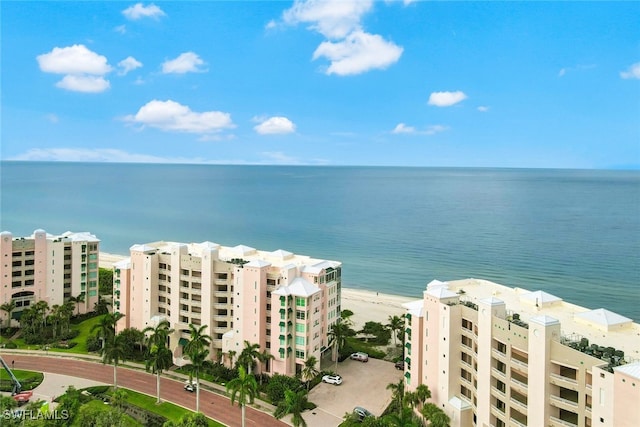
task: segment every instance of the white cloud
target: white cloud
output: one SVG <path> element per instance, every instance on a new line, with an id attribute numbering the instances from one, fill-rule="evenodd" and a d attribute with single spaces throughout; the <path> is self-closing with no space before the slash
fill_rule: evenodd
<path id="1" fill-rule="evenodd" d="M 478 106 L 477 109 L 480 112 L 488 112 L 490 108 L 489 106 Z"/>
<path id="2" fill-rule="evenodd" d="M 558 77 L 562 77 L 566 74 L 567 70 L 566 68 L 562 68 L 562 70 L 561 68 L 558 74 Z"/>
<path id="3" fill-rule="evenodd" d="M 121 34 L 125 34 L 126 32 L 126 26 L 124 25 L 119 25 L 114 28 L 114 32 L 115 31 Z"/>
<path id="4" fill-rule="evenodd" d="M 427 135 L 434 135 L 445 131 L 449 129 L 447 126 L 441 125 L 432 125 L 421 131 L 412 126 L 408 126 L 403 123 L 399 123 L 393 130 L 392 133 L 397 134 L 404 134 Z"/>
<path id="5" fill-rule="evenodd" d="M 157 19 L 161 17 L 166 15 L 160 8 L 152 3 L 145 7 L 142 3 L 138 3 L 133 6 L 131 6 L 124 10 L 122 12 L 125 17 L 130 20 L 138 20 L 147 17 Z"/>
<path id="6" fill-rule="evenodd" d="M 449 127 L 442 125 L 432 125 L 427 128 L 424 132 L 424 134 L 429 135 L 435 135 L 435 134 L 443 132 L 449 129 Z"/>
<path id="7" fill-rule="evenodd" d="M 118 63 L 118 67 L 120 67 L 120 71 L 117 73 L 120 75 L 125 75 L 129 72 L 143 66 L 143 64 L 131 56 L 130 56 L 125 59 L 121 61 Z"/>
<path id="8" fill-rule="evenodd" d="M 409 133 L 415 133 L 416 130 L 415 127 L 405 125 L 404 123 L 400 123 L 393 129 L 392 133 L 396 134 Z"/>
<path id="9" fill-rule="evenodd" d="M 440 107 L 448 107 L 456 104 L 462 101 L 468 97 L 461 91 L 450 92 L 444 91 L 442 92 L 435 92 L 431 93 L 429 99 L 428 104 Z"/>
<path id="10" fill-rule="evenodd" d="M 53 113 L 50 113 L 45 116 L 45 117 L 50 123 L 57 124 L 59 121 L 59 119 L 57 115 Z"/>
<path id="11" fill-rule="evenodd" d="M 99 76 L 75 75 L 70 74 L 65 76 L 63 79 L 56 83 L 56 87 L 72 91 L 88 93 L 100 93 L 110 88 L 110 82 Z"/>
<path id="12" fill-rule="evenodd" d="M 126 121 L 156 128 L 166 131 L 170 131 L 194 133 L 212 133 L 235 127 L 232 121 L 229 113 L 217 111 L 211 111 L 199 113 L 193 111 L 188 107 L 171 100 L 164 101 L 152 100 L 140 108 L 138 112 L 134 115 L 125 116 Z"/>
<path id="13" fill-rule="evenodd" d="M 371 9 L 373 1 L 369 0 L 357 1 L 331 0 L 312 0 L 304 1 L 296 0 L 293 6 L 283 13 L 283 19 L 285 23 L 292 25 L 300 23 L 310 23 L 310 28 L 331 39 L 340 39 L 345 37 L 354 30 L 359 30 L 361 26 L 360 22 L 363 15 Z"/>
<path id="14" fill-rule="evenodd" d="M 197 67 L 204 64 L 204 62 L 198 55 L 193 52 L 187 52 L 180 54 L 176 59 L 165 61 L 162 65 L 162 72 L 166 74 L 172 73 L 179 74 L 183 74 L 189 72 L 202 72 L 207 71 Z"/>
<path id="15" fill-rule="evenodd" d="M 260 154 L 268 159 L 268 164 L 287 164 L 291 165 L 292 164 L 297 165 L 302 163 L 299 160 L 293 157 L 289 156 L 282 152 L 263 152 Z"/>
<path id="16" fill-rule="evenodd" d="M 326 57 L 331 63 L 327 69 L 325 74 L 350 75 L 359 74 L 374 69 L 385 69 L 390 65 L 398 61 L 403 51 L 403 48 L 385 40 L 381 36 L 370 34 L 361 31 L 357 31 L 347 36 L 344 40 L 337 42 L 326 41 L 320 44 L 312 56 L 314 60 L 320 57 Z"/>
<path id="17" fill-rule="evenodd" d="M 296 127 L 294 123 L 286 117 L 279 116 L 275 116 L 265 119 L 255 119 L 262 122 L 254 127 L 254 129 L 256 132 L 262 135 L 271 134 L 286 134 L 295 132 Z"/>
<path id="18" fill-rule="evenodd" d="M 62 48 L 56 47 L 49 53 L 38 55 L 37 58 L 41 71 L 49 73 L 64 74 L 82 74 L 103 75 L 111 71 L 111 67 L 108 65 L 107 58 L 92 51 L 80 44 Z"/>
<path id="19" fill-rule="evenodd" d="M 640 79 L 640 61 L 629 66 L 627 70 L 622 72 L 620 72 L 620 77 L 624 79 Z"/>
<path id="20" fill-rule="evenodd" d="M 270 30 L 276 28 L 278 24 L 277 23 L 275 20 L 271 20 L 265 25 L 265 29 Z"/>

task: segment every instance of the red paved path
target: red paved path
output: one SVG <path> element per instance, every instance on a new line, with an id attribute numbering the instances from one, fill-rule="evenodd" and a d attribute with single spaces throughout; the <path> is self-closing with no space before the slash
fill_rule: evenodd
<path id="1" fill-rule="evenodd" d="M 113 366 L 104 364 L 59 357 L 48 357 L 17 354 L 11 354 L 10 359 L 15 361 L 15 368 L 52 373 L 84 378 L 112 385 L 113 379 Z M 232 406 L 228 398 L 206 390 L 200 389 L 200 411 L 207 416 L 229 426 L 241 426 L 241 411 L 237 405 Z M 144 393 L 156 397 L 156 375 L 136 370 L 119 367 L 117 374 L 118 386 Z M 187 408 L 195 411 L 196 393 L 191 393 L 184 391 L 182 383 L 166 378 L 161 378 L 161 399 Z M 286 424 L 263 412 L 247 407 L 246 412 L 246 426 L 265 427 L 271 426 L 284 427 L 288 424 Z"/>

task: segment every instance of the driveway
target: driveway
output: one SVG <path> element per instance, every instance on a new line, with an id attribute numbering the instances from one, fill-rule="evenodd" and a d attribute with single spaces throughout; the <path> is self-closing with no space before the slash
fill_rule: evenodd
<path id="1" fill-rule="evenodd" d="M 396 383 L 402 378 L 402 371 L 396 370 L 393 363 L 369 358 L 368 362 L 364 363 L 348 359 L 338 364 L 338 374 L 342 376 L 344 382 L 339 386 L 321 383 L 312 390 L 309 395 L 309 400 L 319 406 L 312 411 L 303 413 L 304 418 L 307 422 L 309 427 L 327 427 L 340 425 L 346 412 L 352 412 L 355 406 L 362 406 L 377 416 L 381 415 L 391 401 L 391 391 L 386 389 L 387 384 Z M 335 365 L 326 365 L 323 369 L 334 369 Z"/>

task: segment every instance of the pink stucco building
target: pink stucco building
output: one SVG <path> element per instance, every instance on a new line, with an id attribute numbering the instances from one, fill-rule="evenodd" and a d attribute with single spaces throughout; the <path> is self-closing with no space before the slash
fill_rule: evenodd
<path id="1" fill-rule="evenodd" d="M 118 330 L 129 327 L 141 329 L 152 326 L 162 319 L 168 320 L 175 331 L 171 336 L 169 344 L 176 364 L 183 363 L 183 347 L 189 338 L 189 325 L 209 325 L 205 332 L 212 336 L 211 356 L 223 355 L 227 361 L 231 354 L 239 355 L 246 341 L 259 344 L 261 350 L 268 350 L 275 358 L 264 368 L 271 373 L 294 374 L 310 355 L 319 359 L 328 346 L 327 335 L 329 329 L 340 314 L 341 263 L 311 258 L 281 250 L 271 252 L 261 251 L 245 246 L 226 247 L 210 242 L 194 243 L 157 242 L 131 246 L 130 257 L 114 265 L 114 310 L 126 315 L 118 323 Z"/>
<path id="2" fill-rule="evenodd" d="M 503 427 L 508 426 L 590 427 L 594 426 L 633 427 L 640 424 L 640 325 L 625 317 L 604 309 L 590 310 L 567 302 L 543 291 L 532 292 L 519 288 L 511 288 L 483 280 L 469 279 L 449 282 L 432 281 L 427 287 L 421 300 L 406 303 L 405 381 L 409 391 L 424 383 L 430 388 L 433 401 L 451 417 L 451 426 Z"/>
<path id="3" fill-rule="evenodd" d="M 17 305 L 12 317 L 18 318 L 23 310 L 38 301 L 45 300 L 50 306 L 61 305 L 71 297 L 84 296 L 84 301 L 76 304 L 79 313 L 91 311 L 98 300 L 99 246 L 100 241 L 92 234 L 85 232 L 79 233 L 67 232 L 60 235 L 51 235 L 42 230 L 37 230 L 29 237 L 15 237 L 8 231 L 0 232 L 0 304 L 9 303 L 12 299 Z M 6 321 L 6 313 L 2 311 L 3 321 Z"/>

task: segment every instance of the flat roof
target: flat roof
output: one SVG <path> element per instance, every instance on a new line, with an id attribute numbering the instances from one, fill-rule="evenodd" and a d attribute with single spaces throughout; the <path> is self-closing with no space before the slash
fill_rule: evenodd
<path id="1" fill-rule="evenodd" d="M 512 288 L 485 280 L 471 278 L 447 282 L 449 286 L 449 291 L 457 293 L 462 290 L 461 299 L 476 303 L 480 300 L 491 298 L 502 300 L 506 306 L 507 312 L 517 312 L 520 316 L 520 320 L 528 323 L 531 320 L 538 323 L 543 319 L 550 321 L 552 317 L 560 322 L 562 336 L 568 336 L 575 335 L 587 338 L 591 344 L 595 343 L 601 346 L 611 346 L 624 352 L 627 359 L 640 360 L 640 325 L 623 316 L 604 309 L 598 309 L 594 310 L 569 303 L 563 300 L 555 301 L 553 305 L 543 306 L 531 305 L 527 298 L 522 297 L 531 295 L 532 291 L 518 287 Z M 604 330 L 596 324 L 590 324 L 583 321 L 581 317 L 592 316 L 594 312 L 604 314 L 609 318 L 616 321 L 627 320 L 618 327 L 608 331 Z"/>

